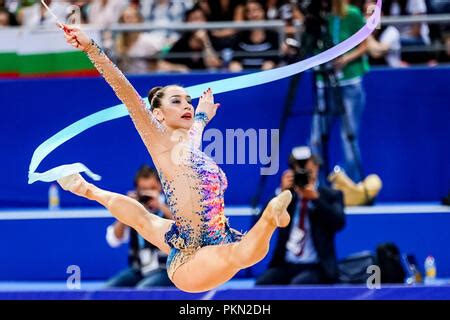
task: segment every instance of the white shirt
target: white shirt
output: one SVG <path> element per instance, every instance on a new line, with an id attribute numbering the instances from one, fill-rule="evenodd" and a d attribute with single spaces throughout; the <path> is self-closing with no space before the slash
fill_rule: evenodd
<path id="1" fill-rule="evenodd" d="M 176 0 L 167 0 L 161 4 L 158 0 L 141 0 L 141 12 L 145 20 L 149 21 L 156 25 L 165 26 L 175 23 L 181 23 L 184 19 L 186 11 L 192 7 L 192 1 Z M 175 31 L 155 30 L 150 33 L 162 37 L 166 37 L 167 41 L 165 42 L 174 43 L 180 38 L 180 33 Z"/>
<path id="2" fill-rule="evenodd" d="M 110 225 L 107 229 L 106 236 L 106 240 L 110 247 L 115 248 L 116 248 L 125 243 L 129 241 L 129 236 L 130 232 L 128 226 L 124 231 L 124 235 L 122 238 L 118 238 L 115 233 L 114 230 L 114 225 Z"/>
<path id="3" fill-rule="evenodd" d="M 141 11 L 145 19 L 155 23 L 159 25 L 168 25 L 172 22 L 182 22 L 184 18 L 186 10 L 192 6 L 185 1 L 181 0 L 167 0 L 163 3 L 161 3 L 157 0 L 141 0 Z"/>
<path id="4" fill-rule="evenodd" d="M 162 49 L 166 42 L 165 37 L 158 35 L 160 34 L 146 33 L 140 33 L 138 38 L 136 42 L 131 46 L 127 53 L 127 56 L 137 58 L 150 57 L 156 54 Z"/>
<path id="5" fill-rule="evenodd" d="M 383 32 L 380 36 L 379 41 L 383 44 L 387 45 L 389 48 L 389 50 L 385 57 L 386 61 L 390 67 L 401 67 L 401 50 L 400 33 L 398 29 L 392 26 L 388 26 Z"/>
<path id="6" fill-rule="evenodd" d="M 88 22 L 97 26 L 106 27 L 110 25 L 118 22 L 120 17 L 125 9 L 128 5 L 129 0 L 109 0 L 104 7 L 101 0 L 93 0 L 91 4 L 87 7 Z"/>
<path id="7" fill-rule="evenodd" d="M 412 15 L 418 15 L 427 13 L 427 9 L 426 5 L 425 0 L 408 0 L 406 8 L 406 13 Z M 422 23 L 420 33 L 421 31 L 421 37 L 425 44 L 430 44 L 431 42 L 429 34 L 429 28 L 426 23 Z M 401 10 L 399 4 L 395 1 L 390 8 L 390 15 L 401 15 Z M 403 37 L 408 37 L 411 27 L 409 26 L 401 26 L 400 31 Z"/>

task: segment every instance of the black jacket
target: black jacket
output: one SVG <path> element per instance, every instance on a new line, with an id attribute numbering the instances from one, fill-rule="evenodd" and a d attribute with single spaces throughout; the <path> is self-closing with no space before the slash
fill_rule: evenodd
<path id="1" fill-rule="evenodd" d="M 335 249 L 335 234 L 345 226 L 345 218 L 343 198 L 343 192 L 324 187 L 319 187 L 319 199 L 311 201 L 313 205 L 308 214 L 310 223 L 313 242 L 315 248 L 319 259 L 319 264 L 327 281 L 332 283 L 337 281 L 339 274 L 337 264 Z M 269 267 L 276 267 L 285 264 L 286 246 L 292 227 L 291 222 L 287 227 L 279 230 L 278 238 L 273 258 L 270 263 Z M 293 199 L 288 209 L 292 223 L 298 202 L 298 197 L 293 193 Z"/>

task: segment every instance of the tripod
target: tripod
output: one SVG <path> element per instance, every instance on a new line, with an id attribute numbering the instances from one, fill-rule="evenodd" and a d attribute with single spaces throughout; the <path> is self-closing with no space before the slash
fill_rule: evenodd
<path id="1" fill-rule="evenodd" d="M 340 115 L 342 128 L 344 132 L 345 138 L 349 143 L 353 161 L 360 179 L 364 178 L 364 174 L 361 162 L 360 154 L 357 147 L 356 132 L 351 122 L 350 117 L 344 104 L 342 89 L 335 71 L 332 65 L 328 64 L 321 66 L 314 71 L 315 80 L 314 83 L 315 103 L 313 117 L 313 140 L 319 138 L 320 142 L 312 140 L 312 144 L 318 144 L 319 146 L 316 151 L 321 157 L 322 163 L 320 175 L 321 182 L 326 182 L 326 176 L 331 170 L 329 156 L 329 148 L 330 130 L 336 116 Z M 319 75 L 322 81 L 319 81 Z"/>

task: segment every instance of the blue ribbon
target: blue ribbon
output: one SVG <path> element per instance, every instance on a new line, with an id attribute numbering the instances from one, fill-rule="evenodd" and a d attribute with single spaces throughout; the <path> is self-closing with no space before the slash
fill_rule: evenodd
<path id="1" fill-rule="evenodd" d="M 346 40 L 331 48 L 317 55 L 302 61 L 286 66 L 270 70 L 230 78 L 197 85 L 186 88 L 186 90 L 193 99 L 198 98 L 207 87 L 211 88 L 215 94 L 238 90 L 271 82 L 288 77 L 333 60 L 347 52 L 367 39 L 380 22 L 382 1 L 378 0 L 373 13 L 367 20 L 365 26 L 352 36 Z M 84 172 L 94 180 L 101 180 L 100 176 L 94 173 L 81 163 L 77 163 L 66 165 L 62 165 L 42 173 L 35 172 L 42 160 L 59 146 L 86 130 L 94 126 L 108 121 L 127 116 L 128 112 L 124 104 L 115 106 L 99 111 L 76 122 L 62 130 L 44 142 L 37 148 L 33 154 L 29 169 L 29 184 L 39 181 L 50 182 L 71 174 Z"/>

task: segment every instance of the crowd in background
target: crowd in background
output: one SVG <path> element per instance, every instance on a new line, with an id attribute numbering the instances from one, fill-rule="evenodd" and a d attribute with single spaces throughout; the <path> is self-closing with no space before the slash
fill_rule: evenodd
<path id="1" fill-rule="evenodd" d="M 248 21 L 263 22 L 269 20 L 283 20 L 285 24 L 285 39 L 280 39 L 278 30 L 259 28 L 244 30 L 226 29 L 209 31 L 200 30 L 185 32 L 166 30 L 157 30 L 146 32 L 127 32 L 105 36 L 102 46 L 109 51 L 123 70 L 130 73 L 143 73 L 151 71 L 166 71 L 187 72 L 191 70 L 219 70 L 240 71 L 244 69 L 261 69 L 266 70 L 302 59 L 301 40 L 296 32 L 305 21 L 309 13 L 305 9 L 306 1 L 276 0 L 46 0 L 48 5 L 61 21 L 66 21 L 71 12 L 70 5 L 78 5 L 81 9 L 81 22 L 104 28 L 117 24 L 151 23 L 152 25 L 167 26 L 176 23 L 198 23 L 224 21 Z M 402 67 L 417 63 L 432 65 L 448 62 L 450 58 L 450 25 L 438 24 L 415 23 L 410 25 L 389 25 L 375 31 L 368 41 L 367 52 L 372 64 L 388 65 L 394 67 Z M 55 20 L 37 0 L 0 0 L 0 26 L 27 26 L 54 25 Z M 450 13 L 450 0 L 384 0 L 382 14 L 386 16 L 413 15 L 445 13 Z M 370 15 L 370 6 L 376 0 L 353 0 L 348 2 L 359 8 L 363 14 Z M 347 1 L 321 0 L 332 5 L 337 2 Z M 434 51 L 431 46 L 441 47 Z"/>

